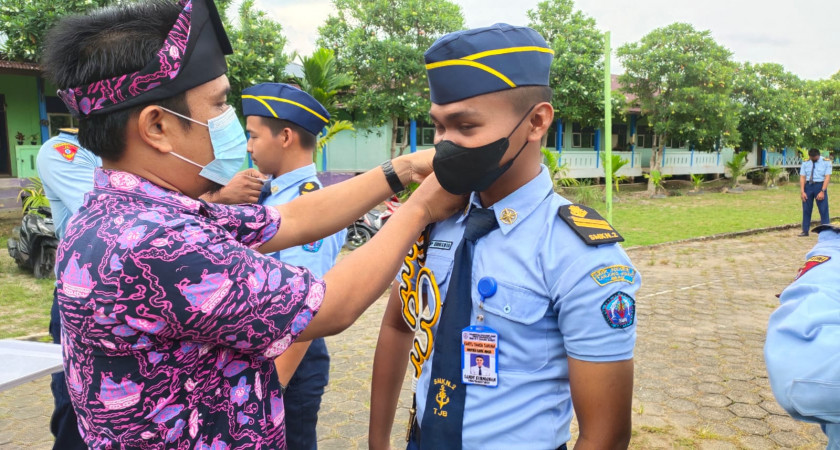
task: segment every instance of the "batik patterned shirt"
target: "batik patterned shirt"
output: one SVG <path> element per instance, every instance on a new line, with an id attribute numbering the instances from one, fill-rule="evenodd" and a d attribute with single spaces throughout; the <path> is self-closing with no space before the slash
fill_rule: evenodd
<path id="1" fill-rule="evenodd" d="M 68 385 L 84 440 L 93 449 L 140 448 L 147 449 L 285 449 L 284 408 L 272 360 L 295 340 L 321 306 L 326 286 L 305 269 L 287 265 L 253 250 L 275 236 L 281 220 L 276 209 L 257 205 L 226 206 L 202 202 L 162 188 L 131 173 L 97 169 L 94 188 L 69 224 L 58 252 L 58 296 L 62 319 L 62 340 Z"/>

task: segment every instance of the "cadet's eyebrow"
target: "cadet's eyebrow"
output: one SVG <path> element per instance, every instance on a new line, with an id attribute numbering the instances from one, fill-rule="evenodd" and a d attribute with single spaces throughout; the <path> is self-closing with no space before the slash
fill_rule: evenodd
<path id="1" fill-rule="evenodd" d="M 449 122 L 466 119 L 472 119 L 477 116 L 481 116 L 479 112 L 473 109 L 465 109 L 463 110 L 457 111 L 444 115 L 444 122 Z M 442 122 L 430 112 L 429 114 L 432 120 L 438 122 Z"/>

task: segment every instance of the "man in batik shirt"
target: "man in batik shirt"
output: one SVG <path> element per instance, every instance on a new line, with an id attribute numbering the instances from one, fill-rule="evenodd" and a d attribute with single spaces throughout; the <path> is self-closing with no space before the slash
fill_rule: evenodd
<path id="1" fill-rule="evenodd" d="M 284 408 L 272 360 L 297 339 L 306 340 L 337 333 L 349 326 L 379 297 L 396 273 L 403 254 L 428 223 L 450 216 L 464 201 L 444 193 L 433 178 L 424 183 L 372 241 L 343 260 L 319 280 L 305 268 L 287 265 L 262 254 L 318 240 L 343 228 L 410 181 L 421 181 L 431 170 L 431 155 L 418 154 L 384 163 L 382 167 L 275 208 L 256 205 L 224 206 L 197 200 L 199 196 L 228 183 L 240 167 L 246 150 L 242 126 L 226 99 L 229 86 L 224 55 L 232 52 L 212 0 L 185 0 L 178 4 L 162 1 L 126 4 L 62 20 L 50 33 L 44 55 L 44 70 L 60 89 L 59 96 L 79 118 L 81 144 L 103 159 L 103 168 L 94 172 L 94 188 L 69 222 L 57 255 L 57 289 L 62 325 L 62 339 L 69 390 L 84 441 L 90 448 L 285 449 Z"/>

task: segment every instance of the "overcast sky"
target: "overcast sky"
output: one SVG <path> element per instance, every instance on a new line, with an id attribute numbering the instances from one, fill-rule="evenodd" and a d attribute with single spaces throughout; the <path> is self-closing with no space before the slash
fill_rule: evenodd
<path id="1" fill-rule="evenodd" d="M 795 2 L 775 0 L 576 0 L 576 7 L 595 19 L 600 30 L 611 31 L 613 49 L 624 43 L 636 41 L 653 29 L 678 21 L 692 23 L 696 28 L 710 30 L 717 41 L 731 50 L 738 61 L 781 63 L 788 70 L 808 79 L 826 78 L 840 70 L 840 0 L 799 0 Z M 283 26 L 291 48 L 307 55 L 315 48 L 317 29 L 332 11 L 331 0 L 257 0 L 257 6 L 266 11 Z M 527 25 L 526 11 L 537 4 L 539 0 L 453 0 L 462 6 L 466 24 L 469 28 L 485 26 L 501 21 L 517 25 Z M 613 73 L 621 72 L 615 61 Z"/>

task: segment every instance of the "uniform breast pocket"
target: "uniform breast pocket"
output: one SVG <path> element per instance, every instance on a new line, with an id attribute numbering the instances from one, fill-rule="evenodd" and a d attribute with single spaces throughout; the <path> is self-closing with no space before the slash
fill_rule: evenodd
<path id="1" fill-rule="evenodd" d="M 484 302 L 485 324 L 499 333 L 499 370 L 514 372 L 534 372 L 545 366 L 549 358 L 549 330 L 557 327 L 556 321 L 550 320 L 546 317 L 549 305 L 549 299 L 533 291 L 504 282 L 498 282 L 497 293 Z"/>

